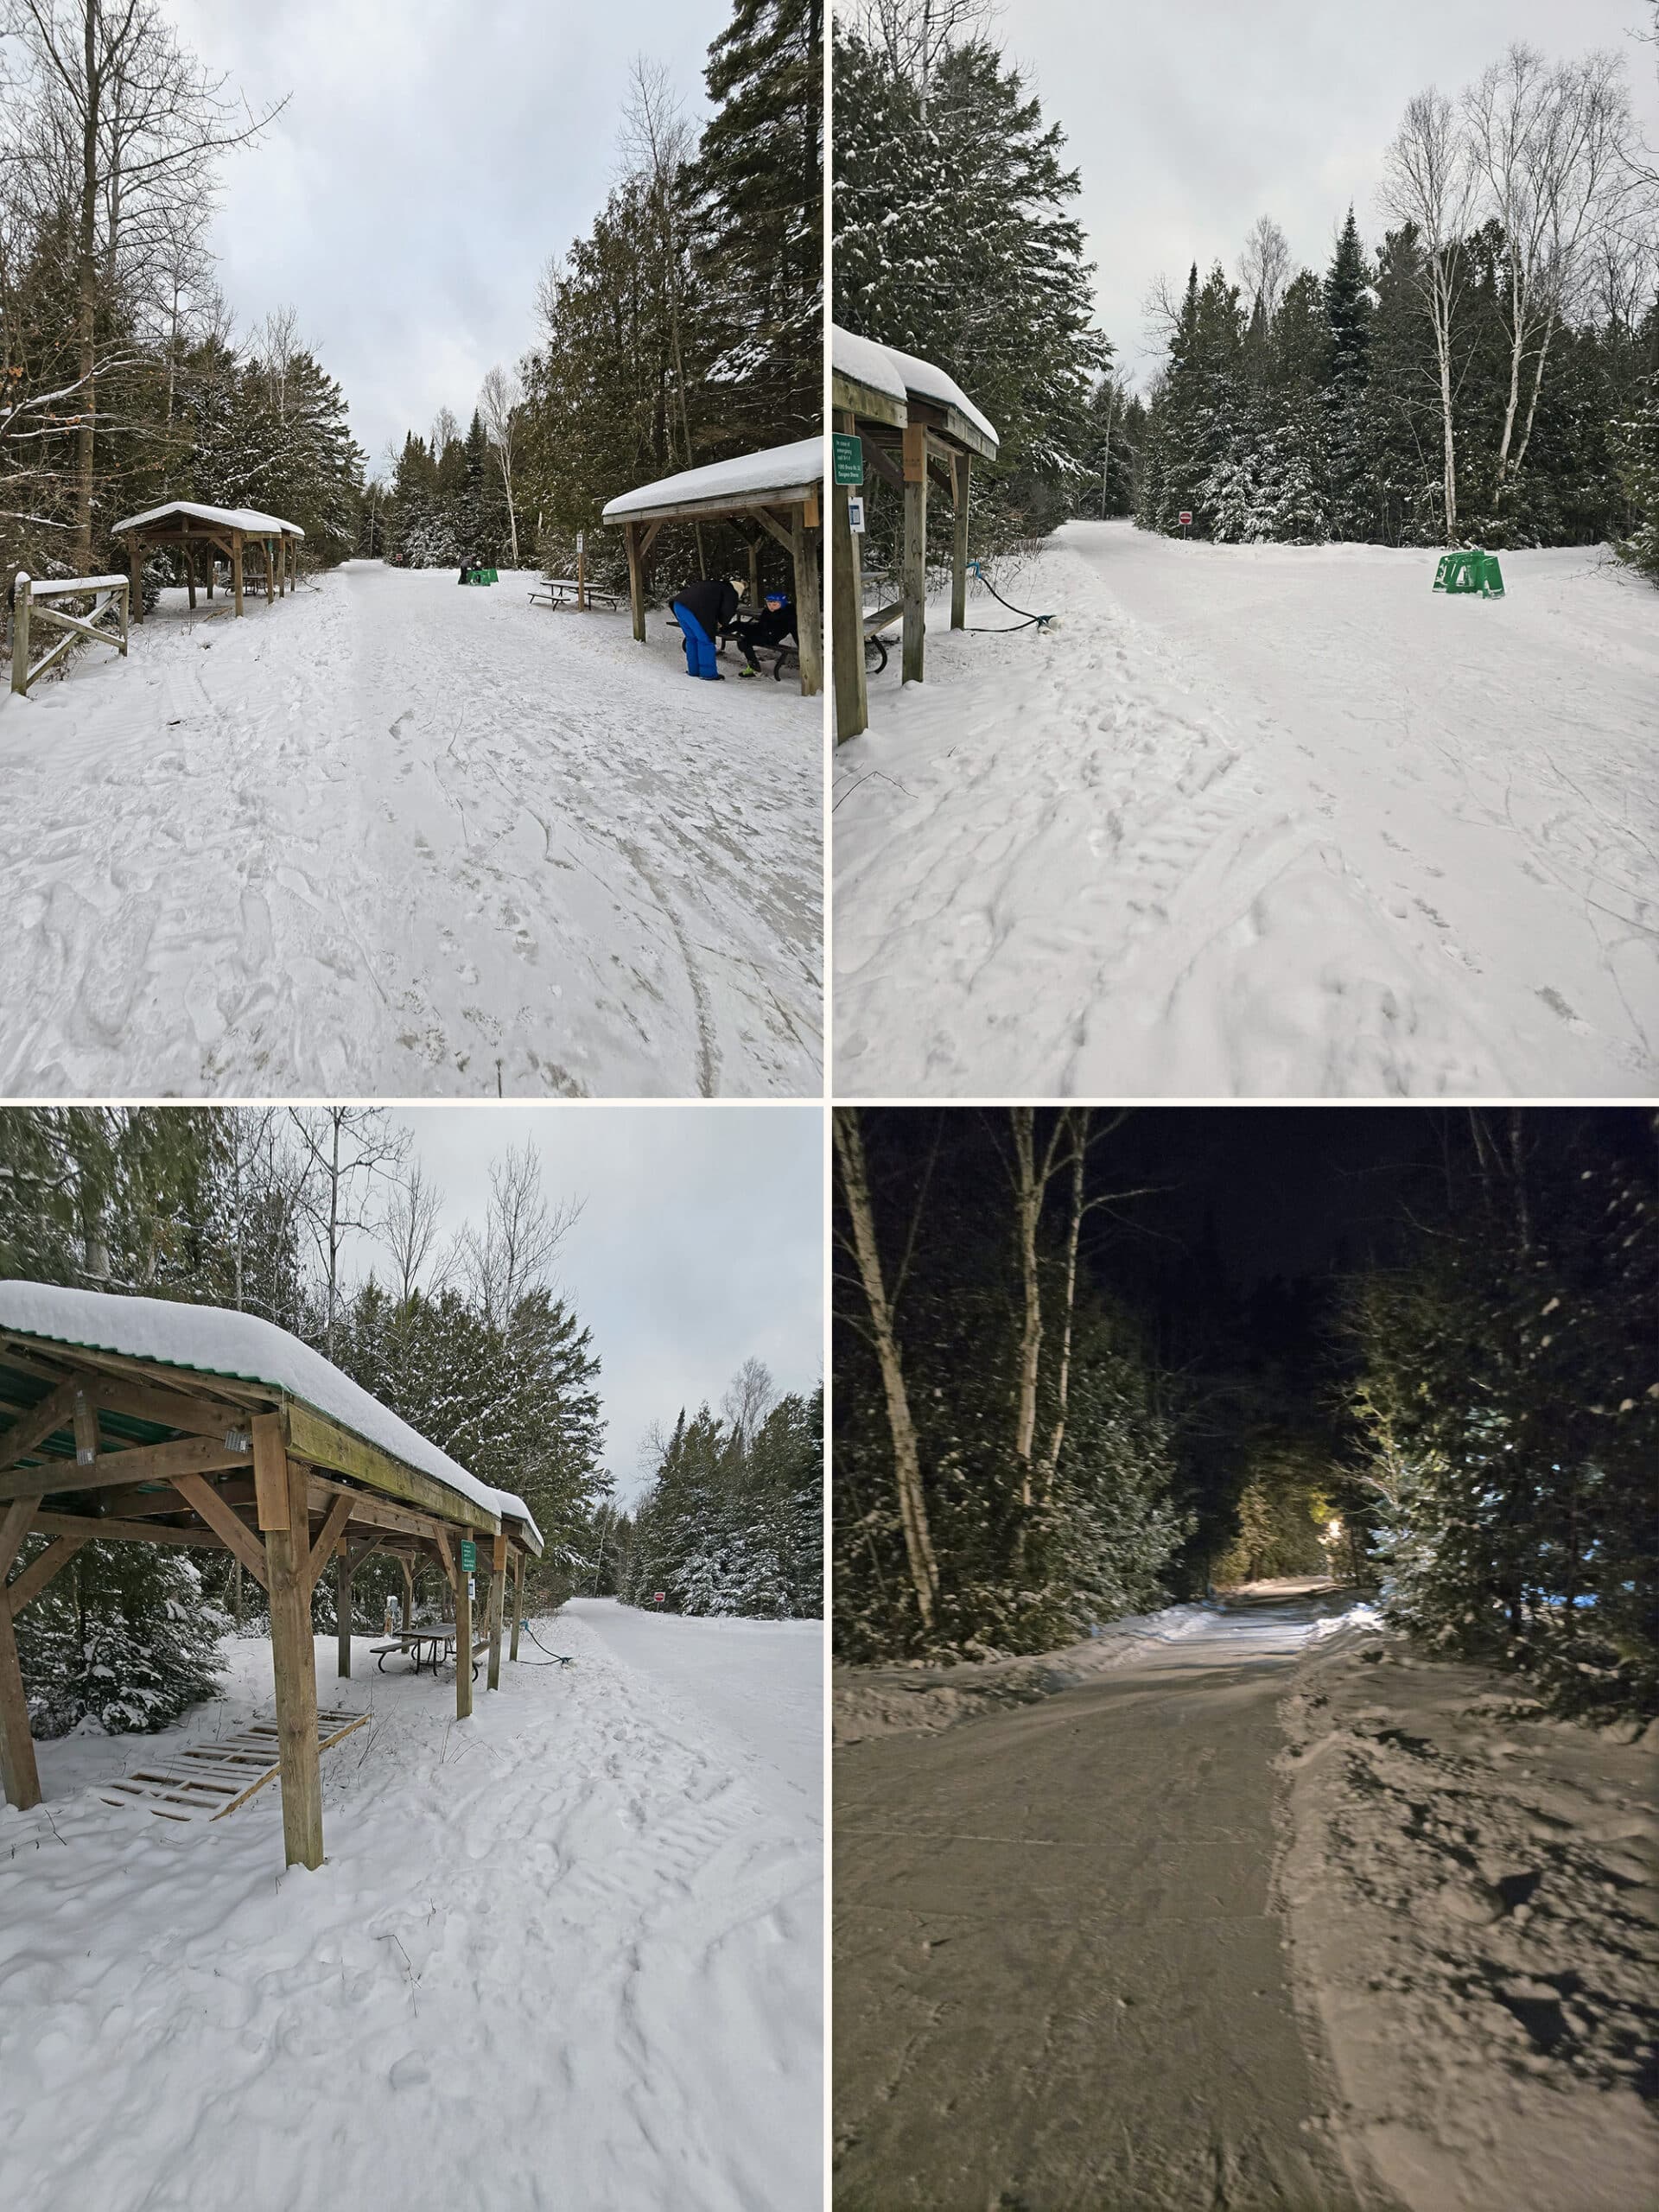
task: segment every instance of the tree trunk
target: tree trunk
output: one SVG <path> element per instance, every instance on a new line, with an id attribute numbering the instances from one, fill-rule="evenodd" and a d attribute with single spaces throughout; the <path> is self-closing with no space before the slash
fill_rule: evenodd
<path id="1" fill-rule="evenodd" d="M 75 526 L 77 558 L 82 575 L 92 574 L 92 523 L 94 457 L 94 423 L 98 273 L 96 251 L 100 88 L 96 51 L 97 7 L 94 0 L 83 0 L 85 84 L 81 118 L 82 156 L 77 245 L 77 370 L 80 388 L 76 442 Z"/>
<path id="2" fill-rule="evenodd" d="M 857 1109 L 835 1109 L 833 1118 L 835 1147 L 852 1228 L 855 1252 L 871 1317 L 872 1332 L 881 1375 L 893 1452 L 896 1484 L 910 1575 L 925 1631 L 932 1630 L 939 1590 L 939 1576 L 931 1538 L 914 1425 L 909 1406 L 900 1355 L 882 1269 Z"/>
<path id="3" fill-rule="evenodd" d="M 1068 1112 L 1065 1118 L 1072 1136 L 1071 1192 L 1067 1241 L 1062 1341 L 1057 1378 L 1057 1417 L 1044 1464 L 1042 1493 L 1046 1501 L 1055 1479 L 1065 1429 L 1073 1333 L 1077 1262 L 1084 1205 L 1084 1171 L 1090 1109 L 1084 1108 L 1076 1117 Z"/>
<path id="4" fill-rule="evenodd" d="M 1033 1501 L 1032 1457 L 1037 1413 L 1037 1391 L 1042 1336 L 1042 1319 L 1036 1236 L 1043 1198 L 1034 1159 L 1034 1109 L 1022 1107 L 1011 1109 L 1016 1167 L 1016 1236 L 1021 1274 L 1024 1312 L 1020 1339 L 1014 1427 L 1014 1451 L 1021 1469 L 1020 1504 L 1028 1510 Z"/>

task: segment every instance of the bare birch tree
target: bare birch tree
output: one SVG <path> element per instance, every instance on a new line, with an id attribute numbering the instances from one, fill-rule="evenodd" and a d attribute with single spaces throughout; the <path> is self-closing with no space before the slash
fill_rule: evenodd
<path id="1" fill-rule="evenodd" d="M 529 1140 L 520 1147 L 512 1147 L 490 1166 L 491 1197 L 483 1232 L 469 1229 L 462 1233 L 457 1260 L 488 1325 L 504 1327 L 524 1296 L 541 1281 L 562 1243 L 582 1216 L 584 1201 L 569 1199 L 550 1202 L 543 1192 L 539 1157 Z"/>
<path id="2" fill-rule="evenodd" d="M 515 452 L 518 439 L 519 411 L 524 397 L 522 385 L 515 373 L 498 364 L 488 372 L 480 388 L 478 404 L 484 430 L 495 454 L 502 476 L 509 513 L 512 565 L 516 569 L 519 566 L 514 487 Z"/>
<path id="3" fill-rule="evenodd" d="M 405 1306 L 423 1286 L 430 1293 L 442 1288 L 452 1262 L 440 1251 L 439 1230 L 444 1200 L 441 1189 L 429 1180 L 417 1159 L 393 1185 L 375 1234 L 391 1260 L 397 1303 Z"/>
<path id="4" fill-rule="evenodd" d="M 1291 262 L 1289 245 L 1283 232 L 1272 217 L 1264 213 L 1258 218 L 1247 235 L 1238 266 L 1242 293 L 1253 307 L 1261 307 L 1265 323 L 1270 327 L 1281 306 L 1290 276 Z"/>
<path id="5" fill-rule="evenodd" d="M 1478 172 L 1459 112 L 1446 97 L 1433 86 L 1409 100 L 1401 126 L 1385 156 L 1384 204 L 1397 220 L 1415 226 L 1422 257 L 1416 282 L 1433 338 L 1442 428 L 1443 491 L 1446 544 L 1457 542 L 1457 464 L 1454 423 L 1453 319 L 1469 274 L 1463 245 L 1475 204 Z"/>
<path id="6" fill-rule="evenodd" d="M 289 1109 L 290 1121 L 309 1170 L 299 1192 L 299 1209 L 309 1231 L 323 1280 L 325 1303 L 324 1354 L 333 1359 L 340 1303 L 342 1254 L 348 1237 L 356 1233 L 375 1234 L 379 1224 L 385 1185 L 394 1179 L 407 1156 L 410 1141 L 408 1128 L 394 1126 L 384 1108 L 336 1105 L 321 1108 Z"/>
<path id="7" fill-rule="evenodd" d="M 932 75 L 953 42 L 978 35 L 994 19 L 996 0 L 862 0 L 850 13 L 861 36 L 884 55 L 893 74 L 915 85 L 921 113 L 926 115 Z"/>

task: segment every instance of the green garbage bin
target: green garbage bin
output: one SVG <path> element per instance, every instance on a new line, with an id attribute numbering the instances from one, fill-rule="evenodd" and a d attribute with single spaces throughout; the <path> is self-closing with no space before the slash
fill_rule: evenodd
<path id="1" fill-rule="evenodd" d="M 463 581 L 467 584 L 482 586 L 494 584 L 499 581 L 498 571 L 493 568 L 467 569 Z"/>
<path id="2" fill-rule="evenodd" d="M 1503 596 L 1505 591 L 1497 557 L 1478 547 L 1450 551 L 1440 556 L 1432 588 L 1452 594 L 1478 594 L 1484 596 Z"/>

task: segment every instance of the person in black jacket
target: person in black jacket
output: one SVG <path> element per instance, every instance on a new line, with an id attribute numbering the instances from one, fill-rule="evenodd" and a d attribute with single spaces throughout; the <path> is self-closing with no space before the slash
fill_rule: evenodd
<path id="1" fill-rule="evenodd" d="M 715 661 L 716 645 L 721 631 L 730 623 L 738 607 L 738 594 L 729 581 L 700 578 L 689 583 L 679 590 L 670 603 L 682 630 L 689 674 L 710 680 L 720 680 Z"/>

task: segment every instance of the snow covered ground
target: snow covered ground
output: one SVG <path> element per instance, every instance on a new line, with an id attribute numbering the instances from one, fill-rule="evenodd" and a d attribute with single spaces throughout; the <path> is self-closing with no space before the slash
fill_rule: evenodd
<path id="1" fill-rule="evenodd" d="M 331 1702 L 372 1706 L 373 1721 L 322 1757 L 326 1866 L 283 1873 L 276 1785 L 221 1823 L 184 1828 L 99 1802 L 88 1787 L 183 1737 L 226 1733 L 270 1703 L 269 1646 L 232 1643 L 228 1694 L 160 1739 L 77 1736 L 39 1747 L 45 1804 L 25 1815 L 0 1808 L 0 2123 L 6 2202 L 37 2212 L 159 2212 L 159 2207 L 305 2205 L 321 2212 L 484 2202 L 508 2212 L 615 2205 L 804 2212 L 821 2202 L 823 1824 L 801 1742 L 822 1696 L 821 1632 L 811 1623 L 757 1637 L 745 1623 L 645 1623 L 683 1662 L 626 1658 L 632 1628 L 600 1605 L 532 1624 L 542 1642 L 577 1662 L 557 1668 L 529 1640 L 467 1724 L 455 1724 L 451 1680 L 378 1671 L 359 1638 L 352 1683 L 336 1682 L 332 1638 L 318 1640 L 320 1694 Z"/>
<path id="2" fill-rule="evenodd" d="M 647 649 L 633 644 L 626 616 L 530 607 L 531 575 L 504 571 L 497 588 L 461 589 L 452 574 L 353 563 L 241 620 L 172 591 L 134 637 L 129 660 L 89 650 L 65 681 L 0 703 L 0 939 L 6 946 L 0 1095 L 589 1095 L 817 1094 L 821 1087 L 822 708 L 785 681 L 694 684 L 656 613 Z"/>
<path id="3" fill-rule="evenodd" d="M 1659 2200 L 1659 1856 L 1654 1808 L 1656 1723 L 1640 1746 L 1547 1719 L 1515 1679 L 1414 1658 L 1399 1640 L 1353 1627 L 1308 1655 L 1284 1712 L 1291 1747 L 1279 1762 L 1290 1791 L 1281 1887 L 1288 1909 L 1295 1988 L 1335 2065 L 1339 2133 L 1358 2171 L 1369 2165 L 1409 2212 L 1644 2212 Z"/>
<path id="4" fill-rule="evenodd" d="M 952 636 L 944 605 L 929 607 L 928 683 L 899 690 L 897 654 L 871 687 L 871 731 L 839 749 L 834 805 L 837 1089 L 854 1095 L 1287 1096 L 1646 1095 L 1659 1077 L 1659 594 L 1597 548 L 1504 554 L 1502 601 L 1433 594 L 1432 553 L 1367 547 L 1225 547 L 1166 541 L 1121 524 L 1076 524 L 1001 589 L 1020 606 L 1060 615 L 1051 632 Z M 978 593 L 969 620 L 992 627 L 1016 619 Z"/>

